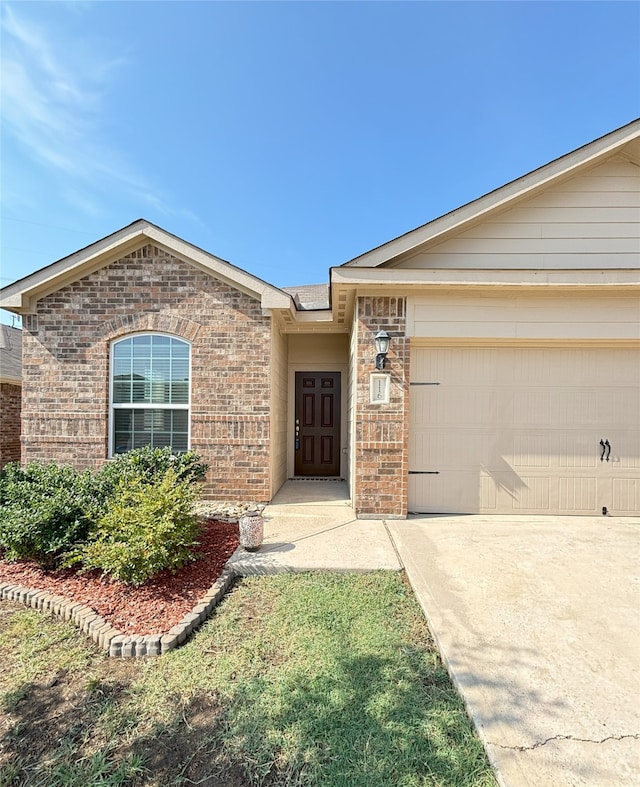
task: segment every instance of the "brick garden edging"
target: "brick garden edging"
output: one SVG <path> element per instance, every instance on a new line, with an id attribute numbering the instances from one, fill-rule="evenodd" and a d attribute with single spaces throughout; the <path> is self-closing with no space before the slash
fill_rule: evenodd
<path id="1" fill-rule="evenodd" d="M 168 652 L 185 642 L 190 635 L 207 619 L 220 601 L 237 574 L 232 568 L 225 567 L 221 575 L 190 612 L 186 614 L 181 621 L 167 632 L 144 635 L 126 635 L 112 626 L 95 612 L 91 607 L 47 592 L 8 583 L 0 583 L 0 599 L 17 602 L 33 608 L 59 617 L 66 621 L 72 621 L 76 627 L 94 641 L 102 651 L 106 651 L 109 657 L 120 658 L 130 658 L 146 656 L 158 656 Z"/>

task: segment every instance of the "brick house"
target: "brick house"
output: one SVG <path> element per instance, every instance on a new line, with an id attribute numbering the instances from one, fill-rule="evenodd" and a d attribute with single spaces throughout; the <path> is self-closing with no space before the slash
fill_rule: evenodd
<path id="1" fill-rule="evenodd" d="M 281 290 L 142 219 L 2 290 L 0 306 L 23 315 L 22 460 L 53 458 L 94 467 L 116 453 L 144 444 L 194 448 L 211 465 L 205 491 L 209 497 L 269 500 L 288 478 L 346 478 L 358 516 L 404 517 L 409 512 L 560 513 L 636 513 L 640 508 L 640 246 L 640 121 L 634 122 L 331 271 L 329 284 Z M 379 358 L 374 340 L 380 331 L 391 337 L 386 358 Z"/>
<path id="2" fill-rule="evenodd" d="M 21 330 L 0 323 L 0 468 L 9 462 L 21 460 L 20 438 L 21 396 L 22 377 L 21 372 Z"/>

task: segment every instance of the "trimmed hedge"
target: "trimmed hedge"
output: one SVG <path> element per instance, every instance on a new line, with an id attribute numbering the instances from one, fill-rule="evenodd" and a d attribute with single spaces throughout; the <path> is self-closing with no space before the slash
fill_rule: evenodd
<path id="1" fill-rule="evenodd" d="M 69 466 L 58 466 L 54 463 L 47 464 L 31 463 L 24 469 L 13 462 L 4 467 L 0 473 L 0 545 L 4 550 L 4 555 L 7 560 L 32 559 L 46 567 L 55 567 L 66 550 L 87 537 L 92 524 L 87 512 L 95 507 L 93 479 L 88 471 L 79 473 Z"/>
<path id="2" fill-rule="evenodd" d="M 192 557 L 196 545 L 197 521 L 192 512 L 197 495 L 197 482 L 204 478 L 207 467 L 193 451 L 174 455 L 168 448 L 159 449 L 141 448 L 117 457 L 95 473 L 88 471 L 79 472 L 68 466 L 31 462 L 23 469 L 15 463 L 8 464 L 0 472 L 0 549 L 7 560 L 31 559 L 50 569 L 75 564 L 87 569 L 100 567 L 103 572 L 123 581 L 139 584 L 164 568 L 174 569 Z"/>

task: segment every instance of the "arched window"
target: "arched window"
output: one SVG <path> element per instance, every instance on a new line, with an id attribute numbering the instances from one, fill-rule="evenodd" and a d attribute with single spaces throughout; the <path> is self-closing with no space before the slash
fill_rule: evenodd
<path id="1" fill-rule="evenodd" d="M 175 452 L 189 450 L 190 359 L 190 343 L 163 334 L 137 334 L 113 343 L 111 359 L 110 455 L 122 453 L 142 446 L 160 447 L 169 446 Z"/>

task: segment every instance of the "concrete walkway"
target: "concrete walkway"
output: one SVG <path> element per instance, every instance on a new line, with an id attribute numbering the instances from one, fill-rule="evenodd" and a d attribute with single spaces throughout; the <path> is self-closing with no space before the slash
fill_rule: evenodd
<path id="1" fill-rule="evenodd" d="M 400 570 L 401 565 L 384 522 L 377 520 L 358 520 L 351 505 L 346 481 L 314 481 L 294 480 L 286 483 L 263 512 L 265 523 L 265 539 L 259 551 L 251 553 L 239 548 L 228 563 L 237 573 L 243 575 L 269 574 L 286 571 L 328 570 L 339 571 L 362 571 L 379 569 Z"/>
<path id="2" fill-rule="evenodd" d="M 502 786 L 557 787 L 584 785 L 595 787 L 629 787 L 640 783 L 640 520 L 627 518 L 434 516 L 387 523 L 411 583 L 436 638 L 443 657 L 480 734 Z"/>

